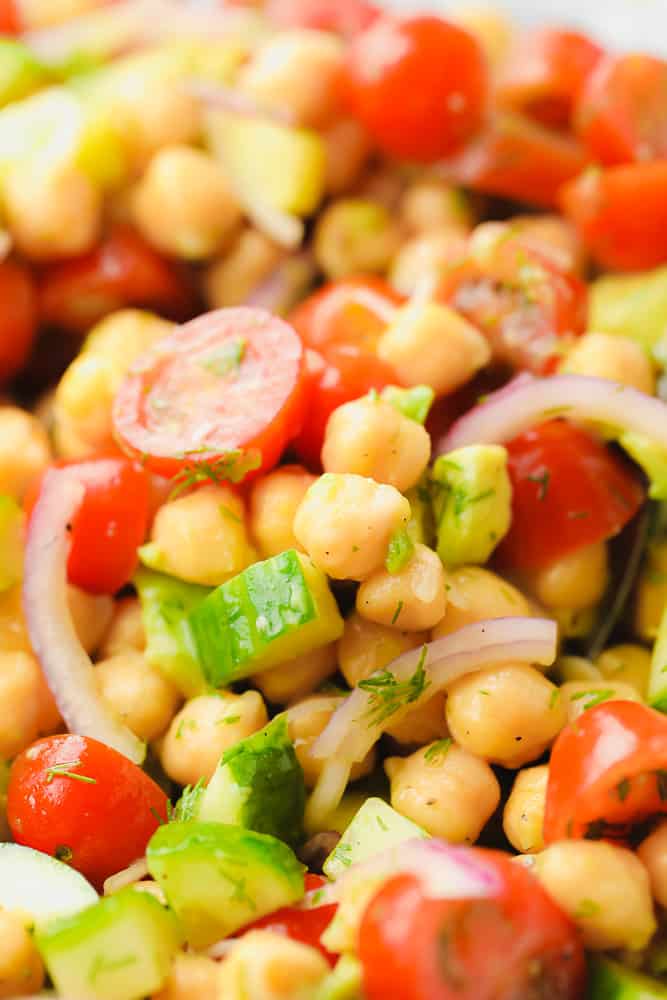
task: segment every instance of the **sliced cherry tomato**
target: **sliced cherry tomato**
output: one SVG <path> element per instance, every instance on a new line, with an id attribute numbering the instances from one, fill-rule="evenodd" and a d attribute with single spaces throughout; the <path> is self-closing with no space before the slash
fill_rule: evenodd
<path id="1" fill-rule="evenodd" d="M 261 929 L 280 934 L 318 949 L 333 967 L 336 963 L 339 957 L 329 952 L 321 942 L 321 936 L 330 924 L 337 910 L 337 903 L 330 903 L 306 909 L 293 906 L 282 908 L 254 922 L 243 929 L 242 934 L 248 931 Z M 304 877 L 306 893 L 318 890 L 326 884 L 326 879 L 316 875 L 308 874 Z"/>
<path id="2" fill-rule="evenodd" d="M 667 813 L 667 717 L 637 702 L 611 701 L 590 708 L 560 733 L 552 749 L 549 771 L 544 829 L 546 844 L 567 838 L 608 839 L 625 839 L 636 825 Z"/>
<path id="3" fill-rule="evenodd" d="M 333 32 L 346 37 L 352 37 L 365 29 L 380 16 L 379 8 L 365 0 L 268 0 L 265 8 L 270 23 L 274 23 L 282 27 L 303 27 Z"/>
<path id="4" fill-rule="evenodd" d="M 487 128 L 456 157 L 445 161 L 441 168 L 447 178 L 455 183 L 486 194 L 496 195 L 545 207 L 555 207 L 558 202 L 558 194 L 562 185 L 581 173 L 587 163 L 587 154 L 577 141 L 517 114 L 501 113 L 496 115 Z"/>
<path id="5" fill-rule="evenodd" d="M 44 322 L 77 333 L 84 333 L 105 315 L 126 306 L 146 307 L 175 320 L 187 319 L 195 309 L 195 300 L 188 280 L 179 266 L 164 259 L 129 226 L 120 225 L 115 227 L 97 248 L 83 256 L 47 267 L 43 272 L 40 285 L 40 311 Z"/>
<path id="6" fill-rule="evenodd" d="M 37 327 L 37 303 L 33 281 L 27 269 L 11 261 L 0 262 L 0 301 L 2 305 L 0 316 L 0 385 L 4 384 L 21 370 L 26 362 L 33 344 Z"/>
<path id="7" fill-rule="evenodd" d="M 299 433 L 304 416 L 304 347 L 292 327 L 262 309 L 236 308 L 210 312 L 177 329 L 141 356 L 131 368 L 116 397 L 113 410 L 114 431 L 125 449 L 143 459 L 148 469 L 166 477 L 205 463 L 214 478 L 240 481 L 249 470 L 265 471 L 277 463 L 288 442 Z M 249 467 L 245 459 L 255 459 Z"/>
<path id="8" fill-rule="evenodd" d="M 628 54 L 619 56 L 607 56 L 591 76 L 581 98 L 577 111 L 575 123 L 578 132 L 595 159 L 607 165 L 613 165 L 667 158 L 667 61 L 645 54 Z"/>
<path id="9" fill-rule="evenodd" d="M 604 53 L 598 45 L 585 35 L 578 32 L 547 27 L 528 31 L 521 35 L 515 49 L 505 65 L 497 90 L 499 102 L 510 109 L 523 113 L 549 127 L 566 128 L 569 124 L 575 104 L 584 86 Z"/>
<path id="10" fill-rule="evenodd" d="M 371 354 L 350 346 L 335 346 L 328 349 L 326 358 L 312 350 L 307 350 L 306 384 L 307 418 L 298 437 L 294 440 L 292 447 L 300 459 L 312 469 L 320 469 L 320 455 L 328 420 L 332 412 L 342 404 L 361 397 L 373 389 L 380 390 L 389 385 L 400 385 L 400 381 L 393 367 Z"/>
<path id="11" fill-rule="evenodd" d="M 36 742 L 15 759 L 11 768 L 7 802 L 8 820 L 12 834 L 17 843 L 31 847 L 66 862 L 86 876 L 98 889 L 109 875 L 121 870 L 143 855 L 148 841 L 157 827 L 167 820 L 168 798 L 156 783 L 137 766 L 117 751 L 94 739 L 70 734 L 50 737 Z"/>
<path id="12" fill-rule="evenodd" d="M 425 894 L 417 878 L 404 874 L 388 881 L 369 904 L 363 916 L 359 936 L 359 955 L 363 968 L 364 996 L 369 1000 L 493 1000 L 537 1000 L 538 996 L 555 1000 L 582 1000 L 585 983 L 585 964 L 583 946 L 574 925 L 527 870 L 499 852 L 474 848 L 477 864 L 481 855 L 502 879 L 501 895 L 487 899 L 439 899 Z"/>
<path id="13" fill-rule="evenodd" d="M 576 227 L 583 242 L 591 254 L 602 267 L 613 270 L 641 270 L 655 267 L 667 261 L 667 161 L 589 170 L 564 188 L 562 195 L 563 210 Z"/>
<path id="14" fill-rule="evenodd" d="M 0 0 L 0 35 L 14 35 L 19 34 L 22 29 L 18 12 L 15 0 Z"/>
<path id="15" fill-rule="evenodd" d="M 150 478 L 139 464 L 124 457 L 106 457 L 71 463 L 57 463 L 75 469 L 85 487 L 85 495 L 81 506 L 72 521 L 71 544 L 67 567 L 69 581 L 90 593 L 113 594 L 129 581 L 137 564 L 137 549 L 145 539 L 148 525 L 151 494 Z M 29 489 L 24 501 L 26 511 L 29 515 L 38 499 L 41 485 L 41 478 Z"/>
<path id="16" fill-rule="evenodd" d="M 547 566 L 579 548 L 603 541 L 617 534 L 636 513 L 644 499 L 644 490 L 635 473 L 625 461 L 585 431 L 563 421 L 550 421 L 523 434 L 507 444 L 509 456 L 508 468 L 512 487 L 512 520 L 510 530 L 499 546 L 498 555 L 503 563 L 517 569 L 537 569 Z"/>
<path id="17" fill-rule="evenodd" d="M 378 339 L 393 316 L 396 307 L 404 300 L 393 288 L 380 278 L 371 276 L 349 278 L 327 284 L 306 299 L 293 310 L 288 319 L 297 331 L 306 346 L 325 354 L 330 346 L 351 346 L 372 352 L 376 349 Z"/>
<path id="18" fill-rule="evenodd" d="M 438 17 L 421 16 L 399 20 L 385 15 L 352 40 L 347 53 L 342 84 L 344 94 L 352 112 L 364 126 L 382 151 L 390 155 L 412 160 L 432 162 L 459 149 L 480 127 L 486 113 L 489 90 L 488 70 L 484 55 L 477 41 L 465 30 Z"/>

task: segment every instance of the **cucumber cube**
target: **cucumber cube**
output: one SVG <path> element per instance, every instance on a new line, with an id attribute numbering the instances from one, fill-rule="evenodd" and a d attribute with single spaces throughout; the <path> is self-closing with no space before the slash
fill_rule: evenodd
<path id="1" fill-rule="evenodd" d="M 323 866 L 324 873 L 331 879 L 335 879 L 344 874 L 351 865 L 360 862 L 411 839 L 428 837 L 426 831 L 396 811 L 382 799 L 373 797 L 366 800 L 350 823 L 333 852 L 329 856 Z"/>
<path id="2" fill-rule="evenodd" d="M 5 38 L 0 38 L 0 106 L 4 106 L 13 101 L 19 100 L 29 95 L 47 82 L 49 77 L 49 72 L 46 67 L 42 65 L 29 47 L 23 43 L 13 39 Z"/>
<path id="3" fill-rule="evenodd" d="M 0 909 L 19 910 L 27 913 L 38 927 L 58 917 L 70 916 L 95 904 L 98 899 L 97 893 L 83 875 L 66 864 L 47 854 L 28 847 L 12 843 L 0 843 Z M 0 762 L 0 809 L 4 809 L 6 798 L 3 788 L 5 763 Z"/>

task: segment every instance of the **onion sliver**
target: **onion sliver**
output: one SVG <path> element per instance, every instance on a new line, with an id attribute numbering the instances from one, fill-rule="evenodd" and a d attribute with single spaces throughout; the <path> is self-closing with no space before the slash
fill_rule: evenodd
<path id="1" fill-rule="evenodd" d="M 557 417 L 596 421 L 646 436 L 657 444 L 667 448 L 667 404 L 636 389 L 610 380 L 580 375 L 560 375 L 542 378 L 522 374 L 500 390 L 489 395 L 485 401 L 457 420 L 436 446 L 437 456 L 470 444 L 503 444 L 539 422 Z"/>
<path id="2" fill-rule="evenodd" d="M 111 895 L 132 884 L 144 878 L 149 873 L 146 856 L 133 861 L 129 866 L 109 877 L 104 881 L 103 892 L 105 896 Z"/>
<path id="3" fill-rule="evenodd" d="M 259 103 L 249 95 L 230 87 L 204 81 L 194 80 L 187 88 L 190 93 L 204 104 L 209 106 L 213 109 L 223 111 L 241 116 L 278 122 L 287 125 L 291 125 L 295 123 L 294 115 L 288 107 L 268 107 Z"/>
<path id="4" fill-rule="evenodd" d="M 98 692 L 92 663 L 76 635 L 67 601 L 67 559 L 69 551 L 68 527 L 83 499 L 85 488 L 72 471 L 52 469 L 46 475 L 30 521 L 25 552 L 23 594 L 24 608 L 30 640 L 62 716 L 71 732 L 97 739 L 119 751 L 136 763 L 141 763 L 145 755 L 145 745 L 111 713 Z"/>

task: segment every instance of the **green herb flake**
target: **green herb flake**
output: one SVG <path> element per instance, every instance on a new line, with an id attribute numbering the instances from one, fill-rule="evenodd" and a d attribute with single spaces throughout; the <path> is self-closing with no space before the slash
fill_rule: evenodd
<path id="1" fill-rule="evenodd" d="M 218 725 L 224 724 L 227 725 L 231 725 L 236 723 L 240 721 L 241 717 L 240 715 L 233 715 L 222 718 L 220 721 L 219 719 Z"/>
<path id="2" fill-rule="evenodd" d="M 385 567 L 390 574 L 394 574 L 400 572 L 409 561 L 414 552 L 414 543 L 405 528 L 401 528 L 393 532 L 389 541 L 385 563 Z"/>
<path id="3" fill-rule="evenodd" d="M 399 616 L 403 608 L 404 604 L 403 600 L 399 600 L 396 609 L 392 618 L 391 623 L 393 626 L 397 621 Z"/>
<path id="4" fill-rule="evenodd" d="M 550 419 L 562 416 L 570 412 L 572 409 L 572 405 L 558 405 L 546 409 L 542 411 L 542 417 L 546 419 Z"/>
<path id="5" fill-rule="evenodd" d="M 359 682 L 358 687 L 369 693 L 368 708 L 365 717 L 370 725 L 380 725 L 402 708 L 417 701 L 431 684 L 426 676 L 425 663 L 429 648 L 424 645 L 415 672 L 405 681 L 399 682 L 391 671 L 385 669 L 377 672 L 365 680 Z"/>
<path id="6" fill-rule="evenodd" d="M 353 863 L 350 855 L 352 851 L 352 845 L 344 842 L 340 842 L 334 851 L 332 857 L 341 864 L 346 867 L 348 867 Z"/>
<path id="7" fill-rule="evenodd" d="M 578 701 L 585 698 L 589 699 L 583 705 L 583 710 L 585 711 L 598 705 L 614 697 L 615 690 L 609 689 L 590 690 L 577 692 L 571 696 L 571 701 Z"/>
<path id="8" fill-rule="evenodd" d="M 100 975 L 116 971 L 120 969 L 128 967 L 136 963 L 137 959 L 136 955 L 128 955 L 114 959 L 108 958 L 103 954 L 97 954 L 94 959 L 89 968 L 87 977 L 89 984 L 94 985 Z"/>
<path id="9" fill-rule="evenodd" d="M 214 375 L 223 377 L 229 374 L 238 372 L 244 357 L 247 344 L 246 340 L 242 338 L 235 338 L 228 341 L 217 351 L 199 362 L 200 366 Z"/>
<path id="10" fill-rule="evenodd" d="M 380 816 L 376 816 L 376 821 L 378 826 L 382 831 L 387 832 L 389 829 L 388 825 L 385 822 Z"/>
<path id="11" fill-rule="evenodd" d="M 74 771 L 73 768 L 81 766 L 81 759 L 77 759 L 69 761 L 62 762 L 52 765 L 46 769 L 46 783 L 49 784 L 58 776 L 67 778 L 89 784 L 97 784 L 97 779 L 91 777 Z"/>
<path id="12" fill-rule="evenodd" d="M 561 697 L 561 692 L 559 688 L 555 688 L 551 693 L 548 706 L 550 710 L 554 709 L 559 702 Z"/>
<path id="13" fill-rule="evenodd" d="M 599 904 L 591 899 L 587 898 L 581 900 L 581 901 L 574 912 L 574 917 L 578 919 L 585 919 L 593 917 L 597 915 L 601 912 L 601 908 Z"/>
<path id="14" fill-rule="evenodd" d="M 185 466 L 173 479 L 173 487 L 169 496 L 169 500 L 173 500 L 189 489 L 207 481 L 217 484 L 225 482 L 237 483 L 244 479 L 248 473 L 260 467 L 262 460 L 261 454 L 256 448 L 245 451 L 241 449 L 235 449 L 218 458 L 208 461 L 193 462 Z M 202 448 L 193 450 L 187 453 L 188 456 L 199 452 L 205 452 L 209 449 Z"/>
<path id="15" fill-rule="evenodd" d="M 424 761 L 431 765 L 441 764 L 447 755 L 453 743 L 451 736 L 437 741 L 430 745 L 424 753 Z"/>
<path id="16" fill-rule="evenodd" d="M 535 474 L 527 476 L 527 480 L 539 485 L 538 494 L 538 500 L 542 501 L 547 497 L 550 480 L 550 472 L 546 468 L 539 474 Z"/>

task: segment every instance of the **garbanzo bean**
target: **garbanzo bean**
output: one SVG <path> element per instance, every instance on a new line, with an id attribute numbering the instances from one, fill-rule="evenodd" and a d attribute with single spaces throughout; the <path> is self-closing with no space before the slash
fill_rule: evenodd
<path id="1" fill-rule="evenodd" d="M 35 657 L 27 652 L 4 652 L 0 653 L 0 758 L 11 759 L 41 735 L 54 731 L 61 722 L 60 715 Z"/>
<path id="2" fill-rule="evenodd" d="M 181 700 L 177 689 L 138 651 L 126 651 L 99 662 L 95 669 L 95 677 L 100 693 L 105 701 L 136 736 L 145 741 L 153 741 L 165 732 Z"/>
<path id="3" fill-rule="evenodd" d="M 51 451 L 47 434 L 37 418 L 26 411 L 15 406 L 0 406 L 0 494 L 7 494 L 20 501 L 31 482 L 45 470 L 51 458 Z"/>
<path id="4" fill-rule="evenodd" d="M 637 849 L 638 856 L 648 872 L 652 893 L 656 901 L 663 907 L 667 907 L 667 822 L 663 822 L 641 843 Z"/>
<path id="5" fill-rule="evenodd" d="M 466 238 L 459 228 L 451 228 L 429 232 L 413 238 L 403 243 L 393 259 L 389 274 L 390 283 L 401 294 L 411 296 L 419 293 L 422 288 L 431 289 L 436 287 L 448 268 L 463 257 L 466 246 Z"/>
<path id="6" fill-rule="evenodd" d="M 229 1000 L 301 1000 L 314 995 L 318 987 L 331 971 L 326 960 L 319 951 L 312 947 L 283 935 L 263 930 L 255 930 L 247 933 L 234 943 L 219 970 L 217 996 Z"/>
<path id="7" fill-rule="evenodd" d="M 529 577 L 529 585 L 537 600 L 548 609 L 573 611 L 583 610 L 596 604 L 604 594 L 608 580 L 608 566 L 607 547 L 603 541 L 576 550 L 543 569 L 531 573 Z"/>
<path id="8" fill-rule="evenodd" d="M 98 652 L 100 659 L 106 659 L 121 653 L 136 651 L 140 652 L 144 650 L 146 645 L 146 637 L 143 622 L 141 605 L 138 599 L 133 597 L 128 597 L 115 601 L 112 619 Z"/>
<path id="9" fill-rule="evenodd" d="M 415 182 L 409 186 L 401 198 L 399 207 L 400 219 L 403 225 L 408 231 L 416 234 L 429 233 L 436 233 L 443 230 L 457 230 L 464 236 L 472 226 L 472 217 L 469 204 L 464 194 L 458 189 L 434 179 L 423 179 Z"/>
<path id="10" fill-rule="evenodd" d="M 464 566 L 450 571 L 447 575 L 447 605 L 444 617 L 434 628 L 432 638 L 439 638 L 470 624 L 486 619 L 516 616 L 529 616 L 534 613 L 530 602 L 517 588 L 492 571 L 476 566 Z"/>
<path id="11" fill-rule="evenodd" d="M 294 744 L 294 748 L 304 773 L 304 777 L 307 787 L 314 787 L 326 761 L 312 756 L 311 751 L 314 743 L 329 721 L 334 712 L 342 702 L 344 696 L 334 695 L 315 695 L 301 700 L 289 707 L 287 714 L 289 735 Z M 355 780 L 369 773 L 373 768 L 375 761 L 375 751 L 371 750 L 365 758 L 352 767 L 351 779 Z"/>
<path id="12" fill-rule="evenodd" d="M 337 664 L 336 643 L 329 643 L 270 669 L 254 675 L 252 679 L 254 683 L 268 701 L 278 704 L 285 704 L 304 697 L 316 690 L 322 682 L 336 672 Z"/>
<path id="13" fill-rule="evenodd" d="M 363 581 L 357 593 L 356 608 L 360 615 L 382 625 L 417 631 L 426 630 L 436 625 L 444 616 L 446 604 L 446 581 L 444 568 L 438 555 L 431 549 L 421 544 L 417 544 L 407 564 L 398 572 L 390 573 L 385 567 L 377 570 Z"/>
<path id="14" fill-rule="evenodd" d="M 381 203 L 361 198 L 343 198 L 335 201 L 321 213 L 317 222 L 314 239 L 314 251 L 317 262 L 327 277 L 335 281 L 359 273 L 384 273 L 399 246 L 400 233 L 390 213 Z"/>
<path id="15" fill-rule="evenodd" d="M 250 532 L 262 557 L 267 558 L 291 548 L 301 548 L 294 535 L 293 524 L 296 511 L 309 487 L 318 478 L 299 465 L 281 466 L 267 475 L 257 479 L 253 485 L 249 503 Z"/>
<path id="16" fill-rule="evenodd" d="M 391 804 L 399 812 L 424 828 L 427 832 L 453 843 L 474 843 L 500 801 L 500 788 L 492 769 L 483 761 L 447 740 L 422 748 L 406 758 L 390 758 L 385 761 L 385 769 L 391 781 Z"/>
<path id="17" fill-rule="evenodd" d="M 588 333 L 576 341 L 559 368 L 563 372 L 609 379 L 638 389 L 650 395 L 655 392 L 655 375 L 653 367 L 646 353 L 639 344 L 629 338 L 601 333 Z"/>
<path id="18" fill-rule="evenodd" d="M 503 816 L 503 829 L 507 838 L 514 848 L 521 853 L 534 853 L 544 848 L 543 829 L 548 777 L 548 765 L 522 769 L 517 773 L 512 789 L 505 806 Z"/>
<path id="19" fill-rule="evenodd" d="M 21 916 L 10 911 L 0 909 L 0 939 L 2 943 L 0 950 L 0 998 L 17 997 L 37 993 L 42 989 L 45 977 L 43 964 L 33 940 Z"/>
<path id="20" fill-rule="evenodd" d="M 247 227 L 241 233 L 228 253 L 220 259 L 211 263 L 205 272 L 203 281 L 205 297 L 210 308 L 215 309 L 243 304 L 255 288 L 278 266 L 285 256 L 285 251 L 257 230 Z"/>
<path id="21" fill-rule="evenodd" d="M 450 687 L 446 709 L 447 722 L 454 738 L 463 748 L 486 760 L 510 768 L 517 768 L 539 757 L 551 744 L 566 722 L 566 710 L 557 688 L 537 670 L 524 664 L 507 663 L 503 666 L 482 670 L 464 677 Z"/>
<path id="22" fill-rule="evenodd" d="M 109 596 L 89 594 L 68 584 L 68 603 L 76 633 L 85 650 L 90 654 L 96 650 L 110 622 L 113 608 L 113 601 Z M 4 652 L 31 652 L 31 646 L 23 613 L 20 584 L 0 594 L 0 649 Z"/>
<path id="23" fill-rule="evenodd" d="M 178 952 L 174 959 L 168 979 L 160 991 L 154 995 L 153 1000 L 211 1000 L 218 996 L 218 981 L 220 964 L 211 958 L 199 954 Z"/>
<path id="24" fill-rule="evenodd" d="M 427 465 L 431 454 L 430 436 L 422 425 L 398 412 L 394 406 L 377 397 L 366 396 L 342 405 L 335 409 L 328 421 L 322 451 L 322 464 L 326 473 L 351 473 L 372 478 L 377 482 L 391 485 L 401 492 L 405 492 L 418 481 Z"/>
<path id="25" fill-rule="evenodd" d="M 603 679 L 596 681 L 574 681 L 563 684 L 559 689 L 562 698 L 567 712 L 568 723 L 572 723 L 586 711 L 600 703 L 616 700 L 642 701 L 635 687 L 627 683 Z"/>
<path id="26" fill-rule="evenodd" d="M 641 698 L 646 698 L 647 694 L 651 668 L 651 653 L 643 646 L 628 643 L 609 647 L 596 658 L 595 665 L 603 677 L 615 682 L 620 682 L 631 685 L 637 692 Z"/>

